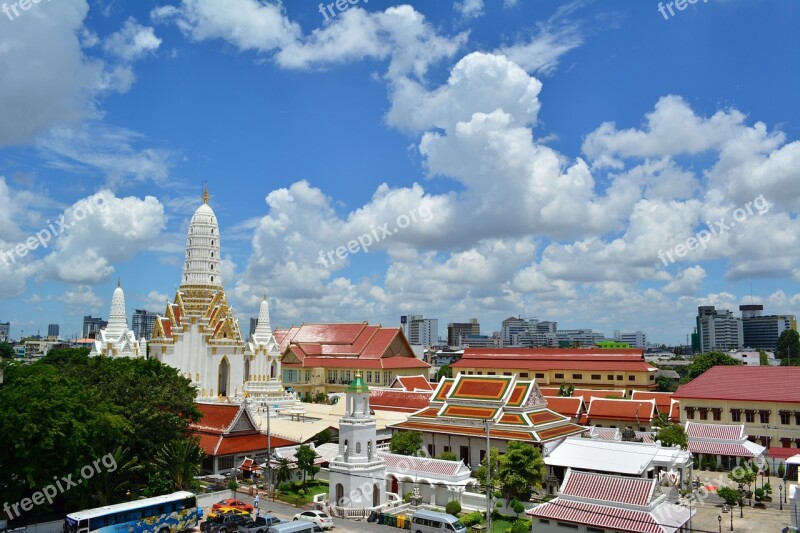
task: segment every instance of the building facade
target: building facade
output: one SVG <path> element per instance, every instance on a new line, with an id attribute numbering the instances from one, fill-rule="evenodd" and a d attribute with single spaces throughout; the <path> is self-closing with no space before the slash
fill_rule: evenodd
<path id="1" fill-rule="evenodd" d="M 158 315 L 158 313 L 136 308 L 132 316 L 132 330 L 137 339 L 149 340 L 151 338 Z"/>
<path id="2" fill-rule="evenodd" d="M 800 452 L 800 380 L 800 367 L 742 366 L 715 366 L 680 388 L 672 396 L 680 401 L 681 422 L 698 422 L 712 424 L 742 425 L 749 439 L 769 449 L 768 454 L 774 457 L 787 456 Z"/>
<path id="3" fill-rule="evenodd" d="M 454 371 L 470 375 L 509 376 L 513 375 L 521 379 L 535 379 L 538 385 L 542 386 L 567 384 L 590 389 L 652 390 L 656 388 L 655 376 L 658 369 L 645 361 L 642 349 L 607 349 L 489 348 L 485 349 L 467 348 L 460 359 L 451 365 Z"/>
<path id="4" fill-rule="evenodd" d="M 429 347 L 438 344 L 438 319 L 432 318 L 425 319 L 422 315 L 409 315 L 407 316 L 401 316 L 401 323 L 408 342 L 412 345 L 420 345 L 424 347 Z"/>
<path id="5" fill-rule="evenodd" d="M 368 386 L 389 386 L 397 376 L 428 375 L 430 365 L 416 357 L 401 328 L 385 327 L 363 323 L 317 324 L 305 324 L 287 329 L 275 330 L 275 337 L 278 344 L 284 386 L 293 388 L 295 392 L 302 394 L 331 393 L 343 393 L 352 381 L 357 372 L 361 372 L 362 378 Z"/>
<path id="6" fill-rule="evenodd" d="M 469 322 L 461 323 L 449 323 L 447 327 L 447 344 L 452 347 L 457 347 L 461 346 L 462 339 L 470 335 L 480 335 L 480 325 L 477 318 L 470 318 Z"/>
<path id="7" fill-rule="evenodd" d="M 10 322 L 0 322 L 0 342 L 8 342 L 10 339 Z"/>
<path id="8" fill-rule="evenodd" d="M 717 351 L 724 351 L 741 348 L 744 343 L 742 318 L 734 316 L 730 310 L 718 310 L 713 306 L 699 306 L 698 310 L 697 323 L 697 332 L 700 352 Z"/>
<path id="9" fill-rule="evenodd" d="M 83 317 L 83 338 L 94 338 L 99 330 L 107 326 L 108 322 L 100 318 L 89 315 Z"/>
<path id="10" fill-rule="evenodd" d="M 48 335 L 47 333 L 48 338 L 52 339 L 53 340 L 57 339 L 59 336 L 59 324 L 49 324 L 48 327 Z"/>
<path id="11" fill-rule="evenodd" d="M 762 316 L 763 305 L 757 304 L 749 304 L 739 306 L 742 316 L 743 340 L 743 346 L 755 349 L 776 350 L 778 339 L 783 332 L 789 329 L 797 330 L 797 323 L 795 315 L 776 315 Z"/>
<path id="12" fill-rule="evenodd" d="M 595 332 L 590 329 L 563 329 L 556 332 L 557 341 L 559 347 L 579 347 L 588 348 L 594 346 L 599 342 L 603 341 L 605 337 L 603 333 Z"/>
<path id="13" fill-rule="evenodd" d="M 500 335 L 502 342 L 501 346 L 506 347 L 535 347 L 558 346 L 557 331 L 557 323 L 549 321 L 541 321 L 534 319 L 525 320 L 520 317 L 510 317 L 501 323 L 501 330 Z"/>
<path id="14" fill-rule="evenodd" d="M 647 349 L 647 337 L 645 333 L 641 331 L 627 332 L 626 331 L 614 330 L 614 340 L 620 342 L 628 343 L 631 348 L 636 348 Z"/>

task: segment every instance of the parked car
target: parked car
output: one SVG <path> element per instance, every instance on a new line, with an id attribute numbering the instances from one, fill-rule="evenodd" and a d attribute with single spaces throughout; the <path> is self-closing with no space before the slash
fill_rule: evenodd
<path id="1" fill-rule="evenodd" d="M 284 522 L 282 519 L 268 514 L 263 516 L 257 516 L 255 519 L 251 520 L 244 524 L 239 526 L 238 533 L 265 533 L 269 527 Z"/>
<path id="2" fill-rule="evenodd" d="M 293 519 L 295 521 L 301 520 L 311 522 L 323 529 L 330 529 L 334 527 L 333 519 L 327 514 L 325 512 L 313 510 L 307 510 L 309 511 L 304 511 L 295 515 Z"/>
<path id="3" fill-rule="evenodd" d="M 247 511 L 235 508 L 229 507 L 222 507 L 218 509 L 210 511 L 208 514 L 208 518 L 214 518 L 227 514 L 236 514 L 250 518 L 251 513 Z"/>
<path id="4" fill-rule="evenodd" d="M 254 509 L 253 505 L 241 501 L 234 498 L 228 498 L 216 503 L 212 506 L 212 510 L 216 510 L 220 508 L 234 508 L 252 513 Z"/>
<path id="5" fill-rule="evenodd" d="M 251 521 L 249 517 L 236 514 L 226 514 L 214 519 L 209 519 L 201 524 L 201 532 L 206 533 L 237 533 L 240 526 L 241 526 Z"/>

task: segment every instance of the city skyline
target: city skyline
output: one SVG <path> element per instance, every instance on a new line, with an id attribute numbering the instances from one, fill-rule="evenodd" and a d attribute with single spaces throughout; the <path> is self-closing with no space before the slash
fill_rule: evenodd
<path id="1" fill-rule="evenodd" d="M 266 290 L 276 327 L 313 322 L 362 322 L 398 326 L 400 314 L 438 317 L 440 326 L 474 317 L 487 326 L 519 314 L 601 332 L 644 331 L 652 343 L 685 344 L 700 305 L 733 310 L 744 304 L 762 304 L 773 314 L 800 315 L 800 178 L 800 110 L 793 104 L 800 84 L 792 69 L 800 40 L 793 29 L 800 18 L 798 3 L 713 2 L 691 5 L 665 18 L 655 4 L 471 2 L 397 4 L 376 0 L 321 14 L 318 3 L 190 0 L 107 6 L 104 10 L 83 0 L 33 4 L 12 17 L 0 14 L 0 62 L 7 74 L 0 85 L 0 321 L 12 323 L 13 337 L 59 324 L 62 338 L 79 334 L 83 315 L 105 315 L 118 277 L 122 279 L 129 308 L 162 312 L 179 279 L 189 219 L 207 182 L 221 234 L 220 272 L 239 324 L 246 330 Z"/>

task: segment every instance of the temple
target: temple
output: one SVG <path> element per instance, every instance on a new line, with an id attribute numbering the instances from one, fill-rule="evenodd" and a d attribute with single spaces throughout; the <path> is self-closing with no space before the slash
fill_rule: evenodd
<path id="1" fill-rule="evenodd" d="M 150 355 L 162 362 L 176 368 L 191 381 L 201 399 L 227 400 L 237 396 L 279 396 L 283 394 L 280 378 L 280 362 L 269 319 L 269 307 L 265 294 L 260 309 L 258 327 L 248 343 L 243 339 L 238 322 L 226 298 L 220 270 L 220 233 L 217 219 L 209 203 L 209 193 L 205 187 L 202 202 L 192 217 L 188 230 L 185 259 L 181 283 L 172 302 L 167 303 L 164 315 L 157 318 L 150 344 Z"/>
<path id="2" fill-rule="evenodd" d="M 90 356 L 103 355 L 109 357 L 146 357 L 146 343 L 145 339 L 137 340 L 133 331 L 128 328 L 124 293 L 119 280 L 113 294 L 107 327 L 98 331 L 90 352 Z"/>

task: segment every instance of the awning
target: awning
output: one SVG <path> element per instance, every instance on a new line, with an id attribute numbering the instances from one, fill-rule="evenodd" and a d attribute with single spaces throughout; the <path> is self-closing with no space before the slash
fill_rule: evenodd
<path id="1" fill-rule="evenodd" d="M 688 444 L 688 449 L 694 454 L 702 454 L 728 456 L 747 457 L 756 457 L 762 455 L 765 449 L 764 447 L 748 441 L 741 443 L 728 443 L 716 442 L 694 441 L 690 440 Z"/>
<path id="2" fill-rule="evenodd" d="M 797 454 L 787 459 L 786 462 L 788 464 L 800 464 L 800 454 Z"/>

